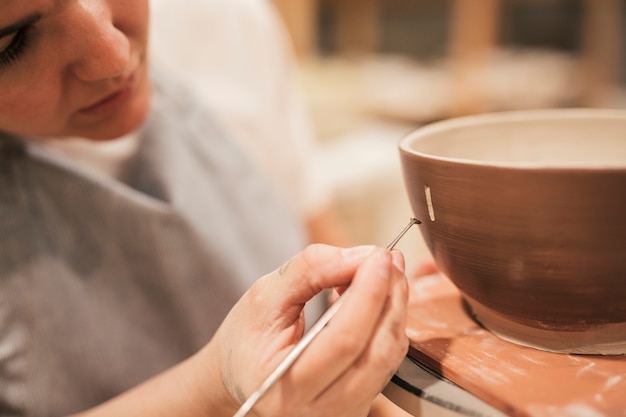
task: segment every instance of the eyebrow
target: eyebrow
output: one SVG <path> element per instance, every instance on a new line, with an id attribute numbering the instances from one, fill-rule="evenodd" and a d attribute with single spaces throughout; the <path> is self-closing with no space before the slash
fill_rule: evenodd
<path id="1" fill-rule="evenodd" d="M 26 17 L 15 23 L 3 28 L 0 28 L 0 38 L 5 37 L 18 31 L 24 27 L 32 24 L 36 22 L 41 19 L 42 15 L 38 13 L 31 15 Z"/>

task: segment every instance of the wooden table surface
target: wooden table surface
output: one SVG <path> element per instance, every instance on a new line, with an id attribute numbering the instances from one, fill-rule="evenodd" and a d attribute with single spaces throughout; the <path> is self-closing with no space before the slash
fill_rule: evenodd
<path id="1" fill-rule="evenodd" d="M 506 413 L 513 416 L 553 417 L 572 416 L 609 417 L 626 416 L 626 356 L 594 356 L 557 354 L 516 345 L 498 338 L 474 322 L 466 311 L 458 289 L 443 275 L 438 274 L 420 278 L 413 282 L 409 311 L 408 335 L 411 341 L 409 356 L 421 361 L 466 390 Z"/>

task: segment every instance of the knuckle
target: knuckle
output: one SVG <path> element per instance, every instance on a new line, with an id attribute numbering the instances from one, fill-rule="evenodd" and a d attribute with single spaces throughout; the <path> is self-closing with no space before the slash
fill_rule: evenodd
<path id="1" fill-rule="evenodd" d="M 405 348 L 403 344 L 399 344 L 389 350 L 386 354 L 381 356 L 380 362 L 380 366 L 386 369 L 393 370 L 397 369 L 405 355 L 408 349 L 408 342 Z"/>
<path id="2" fill-rule="evenodd" d="M 338 355 L 343 356 L 352 355 L 356 355 L 362 351 L 364 346 L 364 342 L 362 337 L 356 333 L 350 332 L 346 332 L 338 339 L 334 350 Z"/>
<path id="3" fill-rule="evenodd" d="M 377 359 L 379 366 L 389 369 L 396 369 L 408 351 L 409 345 L 409 341 L 405 334 L 400 337 L 392 337 L 387 338 L 382 342 L 380 344 L 380 349 L 378 350 Z"/>
<path id="4" fill-rule="evenodd" d="M 301 263 L 301 270 L 309 273 L 318 270 L 322 252 L 327 245 L 316 243 L 315 244 L 311 244 L 305 247 L 305 249 L 300 253 L 299 260 Z"/>
<path id="5" fill-rule="evenodd" d="M 302 260 L 306 266 L 311 266 L 316 264 L 319 258 L 321 251 L 323 251 L 326 245 L 319 243 L 313 243 L 306 246 L 304 250 L 301 252 L 301 256 Z"/>

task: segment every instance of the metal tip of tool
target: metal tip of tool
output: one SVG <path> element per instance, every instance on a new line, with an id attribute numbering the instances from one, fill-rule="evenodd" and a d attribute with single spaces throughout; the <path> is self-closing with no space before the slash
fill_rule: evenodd
<path id="1" fill-rule="evenodd" d="M 392 250 L 401 239 L 412 226 L 416 224 L 421 224 L 422 222 L 416 218 L 412 217 L 409 222 L 409 223 L 392 242 L 387 246 L 387 250 Z"/>

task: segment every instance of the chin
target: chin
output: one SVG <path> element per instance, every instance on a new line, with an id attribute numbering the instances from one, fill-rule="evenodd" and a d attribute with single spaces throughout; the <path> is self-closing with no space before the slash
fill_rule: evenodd
<path id="1" fill-rule="evenodd" d="M 146 109 L 135 114 L 127 115 L 124 120 L 94 129 L 90 129 L 80 133 L 77 136 L 98 141 L 105 141 L 114 140 L 136 131 L 143 125 L 147 117 L 149 107 L 146 107 Z"/>

